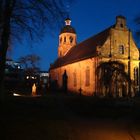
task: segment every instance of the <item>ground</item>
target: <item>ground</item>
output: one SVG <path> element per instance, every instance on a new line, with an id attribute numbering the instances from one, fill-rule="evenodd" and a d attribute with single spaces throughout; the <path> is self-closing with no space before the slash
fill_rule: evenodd
<path id="1" fill-rule="evenodd" d="M 9 96 L 5 102 L 0 108 L 1 112 L 0 119 L 0 136 L 2 140 L 119 140 L 139 140 L 140 138 L 140 97 L 130 99 L 128 98 L 118 99 L 106 98 L 88 97 L 84 96 L 68 95 L 60 93 L 56 93 L 50 94 L 50 93 L 42 97 L 33 97 L 29 96 L 23 97 L 17 97 Z"/>

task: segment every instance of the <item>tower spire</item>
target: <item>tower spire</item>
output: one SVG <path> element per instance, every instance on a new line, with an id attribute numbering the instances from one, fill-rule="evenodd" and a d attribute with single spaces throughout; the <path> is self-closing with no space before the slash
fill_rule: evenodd
<path id="1" fill-rule="evenodd" d="M 59 42 L 58 53 L 58 57 L 62 57 L 65 56 L 72 47 L 76 46 L 77 41 L 76 40 L 77 36 L 76 38 L 76 33 L 75 29 L 71 26 L 71 21 L 69 17 L 69 14 L 68 13 L 66 14 L 65 25 L 61 30 L 59 37 Z"/>
<path id="2" fill-rule="evenodd" d="M 67 14 L 67 18 L 65 20 L 65 25 L 71 25 L 71 21 L 69 17 L 69 14 Z"/>

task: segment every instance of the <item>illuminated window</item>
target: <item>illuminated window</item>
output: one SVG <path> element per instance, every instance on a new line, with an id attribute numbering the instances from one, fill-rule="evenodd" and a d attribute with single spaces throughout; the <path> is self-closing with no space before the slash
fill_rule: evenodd
<path id="1" fill-rule="evenodd" d="M 85 78 L 85 86 L 89 86 L 90 84 L 90 68 L 88 67 L 86 67 L 85 76 L 86 80 Z"/>
<path id="2" fill-rule="evenodd" d="M 124 54 L 124 47 L 125 46 L 121 45 L 119 47 L 119 52 L 120 54 Z"/>
<path id="3" fill-rule="evenodd" d="M 134 69 L 134 81 L 135 85 L 138 85 L 139 84 L 139 80 L 137 79 L 139 79 L 138 68 L 136 66 Z"/>
<path id="4" fill-rule="evenodd" d="M 78 86 L 77 85 L 77 82 L 76 71 L 73 73 L 73 78 L 74 82 L 72 83 L 74 83 L 74 87 Z"/>
<path id="5" fill-rule="evenodd" d="M 62 36 L 60 39 L 60 43 L 62 43 Z"/>
<path id="6" fill-rule="evenodd" d="M 73 41 L 73 37 L 71 36 L 69 38 L 71 44 Z"/>
<path id="7" fill-rule="evenodd" d="M 62 52 L 60 50 L 60 56 L 62 56 Z"/>
<path id="8" fill-rule="evenodd" d="M 122 28 L 125 26 L 121 23 L 120 26 Z"/>
<path id="9" fill-rule="evenodd" d="M 66 43 L 66 37 L 64 37 L 64 43 Z"/>

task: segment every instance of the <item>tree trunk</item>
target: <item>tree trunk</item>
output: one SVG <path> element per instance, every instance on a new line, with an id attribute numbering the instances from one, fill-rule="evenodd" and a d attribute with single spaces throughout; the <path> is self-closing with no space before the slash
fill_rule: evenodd
<path id="1" fill-rule="evenodd" d="M 1 56 L 4 58 L 1 58 L 0 63 L 0 100 L 2 103 L 5 99 L 5 96 L 4 83 L 5 67 L 5 63 L 6 59 L 5 61 L 4 56 Z M 5 56 L 5 58 L 6 58 L 6 57 Z"/>
<path id="2" fill-rule="evenodd" d="M 1 57 L 0 60 L 1 58 L 0 63 L 0 92 L 1 96 L 0 94 L 0 99 L 2 102 L 5 98 L 3 97 L 5 96 L 4 89 L 4 84 L 5 70 L 6 55 L 6 54 L 8 47 L 9 38 L 10 26 L 9 24 L 5 24 L 3 30 L 1 37 L 1 47 L 0 45 L 1 49 L 0 47 L 1 51 L 0 49 L 1 53 Z"/>
<path id="3" fill-rule="evenodd" d="M 10 21 L 13 5 L 13 1 L 9 0 L 6 0 L 5 2 L 2 21 L 3 23 L 1 35 L 0 53 L 0 100 L 2 103 L 5 99 L 4 84 L 5 67 L 6 57 L 6 53 L 9 46 L 10 30 Z"/>

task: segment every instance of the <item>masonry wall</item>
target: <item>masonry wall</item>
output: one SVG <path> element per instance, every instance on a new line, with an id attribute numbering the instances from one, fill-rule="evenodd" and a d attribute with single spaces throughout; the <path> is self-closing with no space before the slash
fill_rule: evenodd
<path id="1" fill-rule="evenodd" d="M 129 74 L 132 81 L 134 84 L 134 77 L 135 69 L 137 68 L 139 72 L 139 51 L 136 45 L 132 36 L 132 33 L 128 30 L 120 30 L 113 28 L 112 28 L 110 32 L 110 35 L 106 41 L 103 46 L 98 46 L 98 50 L 100 62 L 109 61 L 109 60 L 122 62 L 123 63 L 125 67 L 125 71 Z M 134 90 L 137 91 L 139 90 L 139 85 L 134 85 Z M 122 54 L 120 47 L 121 46 L 123 46 L 124 49 Z M 130 75 L 129 73 L 130 70 Z"/>
<path id="2" fill-rule="evenodd" d="M 51 80 L 57 80 L 58 86 L 61 90 L 63 81 L 62 77 L 64 73 L 65 69 L 66 70 L 68 78 L 68 90 L 76 93 L 79 94 L 80 92 L 79 90 L 81 89 L 83 95 L 88 95 L 86 96 L 94 95 L 97 91 L 98 93 L 97 86 L 99 81 L 97 79 L 96 68 L 100 63 L 101 62 L 112 60 L 113 61 L 119 61 L 123 63 L 125 67 L 125 71 L 128 73 L 130 70 L 130 74 L 131 80 L 135 81 L 134 80 L 134 68 L 138 68 L 139 71 L 139 51 L 133 39 L 132 34 L 129 30 L 125 29 L 126 30 L 112 28 L 110 31 L 110 35 L 102 46 L 97 46 L 98 53 L 98 57 L 91 58 L 80 61 L 70 64 L 57 68 L 51 70 L 50 72 Z M 86 73 L 87 67 L 89 70 L 89 84 L 86 84 Z M 139 89 L 139 85 L 135 86 L 135 89 Z M 124 50 L 121 50 L 121 46 L 122 48 Z M 74 76 L 75 77 L 77 78 L 75 80 Z"/>
<path id="3" fill-rule="evenodd" d="M 95 78 L 96 73 L 95 68 L 96 67 L 95 58 L 91 58 L 93 59 L 88 59 L 74 63 L 63 66 L 56 69 L 51 70 L 50 74 L 52 79 L 53 80 L 57 79 L 58 85 L 60 89 L 62 86 L 62 77 L 65 70 L 66 70 L 68 78 L 68 90 L 75 93 L 80 94 L 80 88 L 82 94 L 85 95 L 89 96 L 94 94 L 95 93 L 96 83 L 95 85 L 96 76 Z M 87 68 L 89 71 L 89 81 L 86 81 L 86 72 Z M 89 82 L 88 84 L 85 82 Z M 76 80 L 75 78 L 76 75 Z"/>
<path id="4" fill-rule="evenodd" d="M 134 80 L 134 68 L 138 67 L 139 69 L 139 51 L 133 39 L 132 34 L 129 30 L 125 30 L 111 29 L 110 34 L 110 35 L 102 47 L 99 46 L 100 51 L 99 52 L 100 58 L 102 58 L 102 62 L 103 61 L 107 59 L 110 60 L 114 60 L 123 62 L 125 66 L 126 70 L 127 73 L 128 69 L 128 64 L 130 60 L 130 75 L 132 80 Z M 124 48 L 124 52 L 123 55 L 120 51 L 120 46 L 123 46 Z"/>

